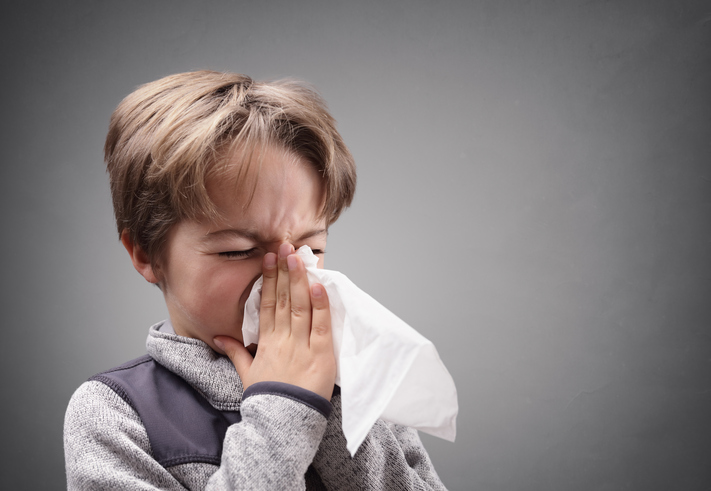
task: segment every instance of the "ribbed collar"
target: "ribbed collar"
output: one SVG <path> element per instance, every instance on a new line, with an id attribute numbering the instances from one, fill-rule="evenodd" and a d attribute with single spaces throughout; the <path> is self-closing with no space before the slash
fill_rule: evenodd
<path id="1" fill-rule="evenodd" d="M 185 380 L 208 400 L 213 407 L 220 410 L 239 410 L 243 390 L 241 381 L 232 363 L 228 358 L 213 351 L 207 344 L 200 340 L 181 336 L 171 333 L 172 326 L 165 326 L 169 332 L 163 332 L 160 327 L 171 321 L 167 320 L 151 326 L 146 344 L 148 354 L 159 363 Z"/>

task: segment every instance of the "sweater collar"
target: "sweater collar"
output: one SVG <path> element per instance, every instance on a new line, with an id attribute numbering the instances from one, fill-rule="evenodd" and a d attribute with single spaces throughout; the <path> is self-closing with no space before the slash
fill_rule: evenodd
<path id="1" fill-rule="evenodd" d="M 150 327 L 146 345 L 148 354 L 160 364 L 185 380 L 208 400 L 215 409 L 235 411 L 239 409 L 243 390 L 241 381 L 231 361 L 225 356 L 218 354 L 202 341 L 177 335 L 173 331 L 170 321 L 166 320 Z"/>

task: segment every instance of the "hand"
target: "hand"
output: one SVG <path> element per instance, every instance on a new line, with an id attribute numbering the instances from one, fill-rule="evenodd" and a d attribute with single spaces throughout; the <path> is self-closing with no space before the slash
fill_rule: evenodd
<path id="1" fill-rule="evenodd" d="M 336 364 L 334 355 L 329 304 L 325 288 L 319 284 L 309 286 L 304 265 L 291 244 L 285 243 L 279 247 L 279 255 L 272 253 L 266 254 L 263 261 L 263 280 L 260 310 L 260 332 L 258 348 L 254 358 L 240 342 L 231 337 L 217 336 L 214 342 L 223 349 L 234 365 L 242 381 L 244 389 L 257 382 L 264 381 L 275 381 L 288 383 L 313 391 L 330 401 L 335 381 Z"/>

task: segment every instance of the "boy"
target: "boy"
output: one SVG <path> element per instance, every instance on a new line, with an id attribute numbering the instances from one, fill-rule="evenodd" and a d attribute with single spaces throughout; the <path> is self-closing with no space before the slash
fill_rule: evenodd
<path id="1" fill-rule="evenodd" d="M 415 431 L 378 420 L 355 456 L 350 458 L 341 428 L 339 387 L 334 387 L 335 369 L 328 297 L 322 285 L 309 285 L 296 248 L 309 244 L 322 266 L 328 228 L 352 201 L 356 180 L 354 163 L 321 99 L 315 92 L 295 82 L 259 83 L 241 75 L 201 71 L 167 77 L 139 88 L 121 103 L 112 116 L 105 149 L 118 232 L 136 270 L 163 292 L 170 318 L 150 328 L 147 344 L 148 355 L 89 379 L 72 396 L 65 419 L 65 455 L 69 489 L 444 489 Z M 243 347 L 241 332 L 244 304 L 255 281 L 263 275 L 259 347 Z"/>

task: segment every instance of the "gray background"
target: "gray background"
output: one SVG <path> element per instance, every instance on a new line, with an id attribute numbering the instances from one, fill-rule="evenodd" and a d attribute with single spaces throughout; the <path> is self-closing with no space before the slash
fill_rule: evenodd
<path id="1" fill-rule="evenodd" d="M 5 489 L 63 489 L 62 425 L 64 409 L 73 390 L 90 375 L 143 353 L 147 327 L 166 316 L 160 293 L 137 275 L 116 238 L 101 151 L 110 112 L 136 85 L 176 72 L 202 68 L 239 71 L 260 79 L 293 76 L 313 82 L 325 96 L 358 163 L 360 180 L 355 204 L 332 229 L 327 266 L 345 274 L 434 342 L 459 387 L 460 409 L 456 444 L 423 437 L 444 483 L 452 490 L 536 490 L 711 489 L 711 30 L 711 3 L 694 1 L 545 1 L 275 2 L 79 1 L 27 2 L 2 11 L 2 170 L 0 196 L 2 207 L 2 482 Z"/>

